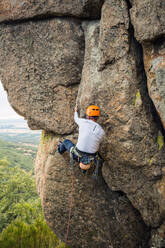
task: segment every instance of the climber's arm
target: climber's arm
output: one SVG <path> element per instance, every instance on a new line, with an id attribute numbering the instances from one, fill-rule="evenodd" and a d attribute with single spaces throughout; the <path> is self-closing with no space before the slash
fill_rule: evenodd
<path id="1" fill-rule="evenodd" d="M 78 124 L 76 125 L 80 125 L 81 122 L 82 124 L 83 119 L 81 118 L 79 118 L 78 113 L 78 108 L 76 103 L 74 115 L 74 121 Z"/>
<path id="2" fill-rule="evenodd" d="M 74 120 L 79 126 L 80 122 L 80 118 L 78 116 L 78 112 L 76 110 L 74 113 Z"/>
<path id="3" fill-rule="evenodd" d="M 75 108 L 75 112 L 78 112 L 78 107 L 76 103 Z"/>

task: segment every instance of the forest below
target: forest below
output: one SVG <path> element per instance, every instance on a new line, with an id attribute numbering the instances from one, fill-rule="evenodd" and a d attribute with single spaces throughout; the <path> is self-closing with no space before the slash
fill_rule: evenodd
<path id="1" fill-rule="evenodd" d="M 36 155 L 37 147 L 30 145 L 10 142 L 0 139 L 0 248 L 63 248 L 64 244 L 56 236 L 47 225 L 44 218 L 39 197 L 36 190 L 34 171 L 34 160 Z"/>

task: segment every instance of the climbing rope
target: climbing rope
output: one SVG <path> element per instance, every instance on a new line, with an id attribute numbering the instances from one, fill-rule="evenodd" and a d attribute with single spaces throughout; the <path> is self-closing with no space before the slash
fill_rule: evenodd
<path id="1" fill-rule="evenodd" d="M 71 215 L 73 203 L 73 199 L 74 185 L 74 172 L 72 169 L 72 188 L 70 196 L 70 200 L 69 213 L 68 221 L 66 234 L 65 243 L 65 248 L 66 248 L 67 243 L 68 239 L 70 225 L 71 219 Z"/>

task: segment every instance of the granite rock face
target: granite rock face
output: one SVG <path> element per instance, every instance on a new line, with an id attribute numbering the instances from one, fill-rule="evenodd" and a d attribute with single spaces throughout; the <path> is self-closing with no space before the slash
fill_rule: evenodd
<path id="1" fill-rule="evenodd" d="M 98 184 L 91 178 L 91 172 L 85 175 L 81 173 L 77 163 L 75 163 L 73 172 L 69 166 L 69 158 L 68 154 L 60 155 L 54 150 L 58 143 L 58 138 L 51 134 L 43 132 L 41 142 L 36 161 L 36 168 L 37 183 L 39 192 L 43 206 L 46 220 L 49 225 L 62 240 L 65 240 L 68 221 L 68 215 L 70 207 L 69 197 L 72 191 L 72 171 L 74 174 L 74 179 L 73 204 L 70 225 L 70 229 L 68 243 L 71 247 L 76 248 L 101 247 L 105 248 L 110 247 L 130 247 L 134 248 L 139 246 L 146 247 L 149 236 L 148 229 L 143 222 L 140 215 L 132 206 L 127 197 L 117 192 L 114 192 L 109 189 L 101 176 Z M 75 142 L 77 138 L 74 136 L 69 136 L 68 138 Z"/>
<path id="2" fill-rule="evenodd" d="M 154 40 L 156 36 L 157 38 L 163 35 L 165 35 L 165 17 L 164 19 L 165 13 L 165 2 L 161 0 L 153 0 L 155 1 L 149 0 L 133 0 L 132 7 L 130 11 L 131 15 L 131 20 L 135 30 L 135 36 L 139 42 L 142 42 L 148 40 Z"/>
<path id="3" fill-rule="evenodd" d="M 122 57 L 128 52 L 129 48 L 129 32 L 128 34 L 129 22 L 128 9 L 126 1 L 123 0 L 117 1 L 106 0 L 102 8 L 102 15 L 100 23 L 99 44 L 100 55 L 100 59 L 98 63 L 98 69 L 101 70 L 108 64 L 111 64 Z"/>
<path id="4" fill-rule="evenodd" d="M 140 53 L 134 43 L 130 44 L 131 47 L 130 52 L 114 64 L 108 67 L 101 72 L 97 71 L 95 66 L 98 62 L 99 44 L 98 45 L 99 28 L 98 23 L 84 25 L 86 41 L 86 48 L 81 83 L 79 89 L 78 99 L 83 113 L 88 105 L 94 103 L 100 105 L 104 115 L 100 121 L 106 131 L 107 137 L 104 142 L 104 149 L 102 152 L 107 161 L 103 168 L 103 175 L 109 187 L 115 190 L 120 190 L 125 192 L 132 203 L 140 212 L 148 225 L 158 226 L 165 216 L 165 209 L 162 203 L 162 194 L 159 190 L 157 183 L 162 175 L 162 165 L 163 167 L 165 158 L 163 149 L 159 150 L 159 146 L 157 142 L 157 138 L 159 131 L 154 122 L 150 109 L 144 107 L 149 104 L 148 100 L 145 95 L 145 91 L 143 73 L 140 66 L 140 60 L 133 52 L 135 48 Z M 138 188 L 144 188 L 140 192 Z M 150 202 L 150 208 L 148 208 L 148 202 Z"/>
<path id="5" fill-rule="evenodd" d="M 81 18 L 98 18 L 100 17 L 101 7 L 103 3 L 103 0 L 64 0 L 65 1 L 57 0 L 54 1 L 50 0 L 46 1 L 42 0 L 38 1 L 32 0 L 25 0 L 21 1 L 15 0 L 1 0 L 0 5 L 0 22 L 8 20 L 22 20 L 37 17 L 41 17 L 45 16 L 49 17 L 54 16 L 75 16 Z"/>
<path id="6" fill-rule="evenodd" d="M 12 25 L 1 24 L 0 29 L 0 75 L 5 88 L 8 92 L 9 100 L 12 106 L 22 115 L 27 119 L 31 129 L 44 129 L 52 131 L 56 133 L 69 133 L 73 131 L 74 126 L 71 108 L 74 106 L 79 82 L 80 82 L 84 53 L 84 36 L 79 23 L 71 19 L 65 20 L 56 18 L 51 20 L 32 22 L 27 22 L 22 24 Z"/>
<path id="7" fill-rule="evenodd" d="M 165 241 L 165 173 L 164 135 L 165 121 L 165 74 L 164 1 L 138 0 L 126 1 L 122 0 L 116 1 L 111 0 L 99 1 L 65 1 L 42 1 L 38 3 L 31 1 L 1 1 L 0 21 L 7 21 L 0 24 L 0 77 L 4 86 L 8 93 L 9 102 L 16 111 L 27 119 L 30 129 L 44 129 L 35 164 L 37 188 L 41 198 L 46 220 L 49 225 L 60 238 L 65 242 L 65 237 L 69 211 L 69 198 L 72 188 L 72 172 L 69 168 L 69 158 L 67 154 L 59 155 L 57 151 L 58 141 L 68 137 L 76 144 L 78 131 L 73 120 L 74 104 L 78 103 L 80 117 L 84 115 L 86 107 L 90 104 L 98 104 L 101 109 L 101 116 L 99 120 L 107 135 L 99 149 L 105 160 L 101 175 L 97 184 L 91 177 L 92 171 L 84 176 L 76 163 L 73 171 L 74 179 L 73 205 L 68 243 L 71 247 L 80 248 L 96 247 L 131 248 L 135 247 L 152 248 L 164 247 Z"/>

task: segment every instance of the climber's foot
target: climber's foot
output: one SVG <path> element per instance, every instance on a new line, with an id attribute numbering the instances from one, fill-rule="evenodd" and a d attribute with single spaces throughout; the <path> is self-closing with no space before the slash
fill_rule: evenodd
<path id="1" fill-rule="evenodd" d="M 65 152 L 63 151 L 61 151 L 61 146 L 62 142 L 60 141 L 59 141 L 57 150 L 58 150 L 59 153 L 62 154 Z"/>

